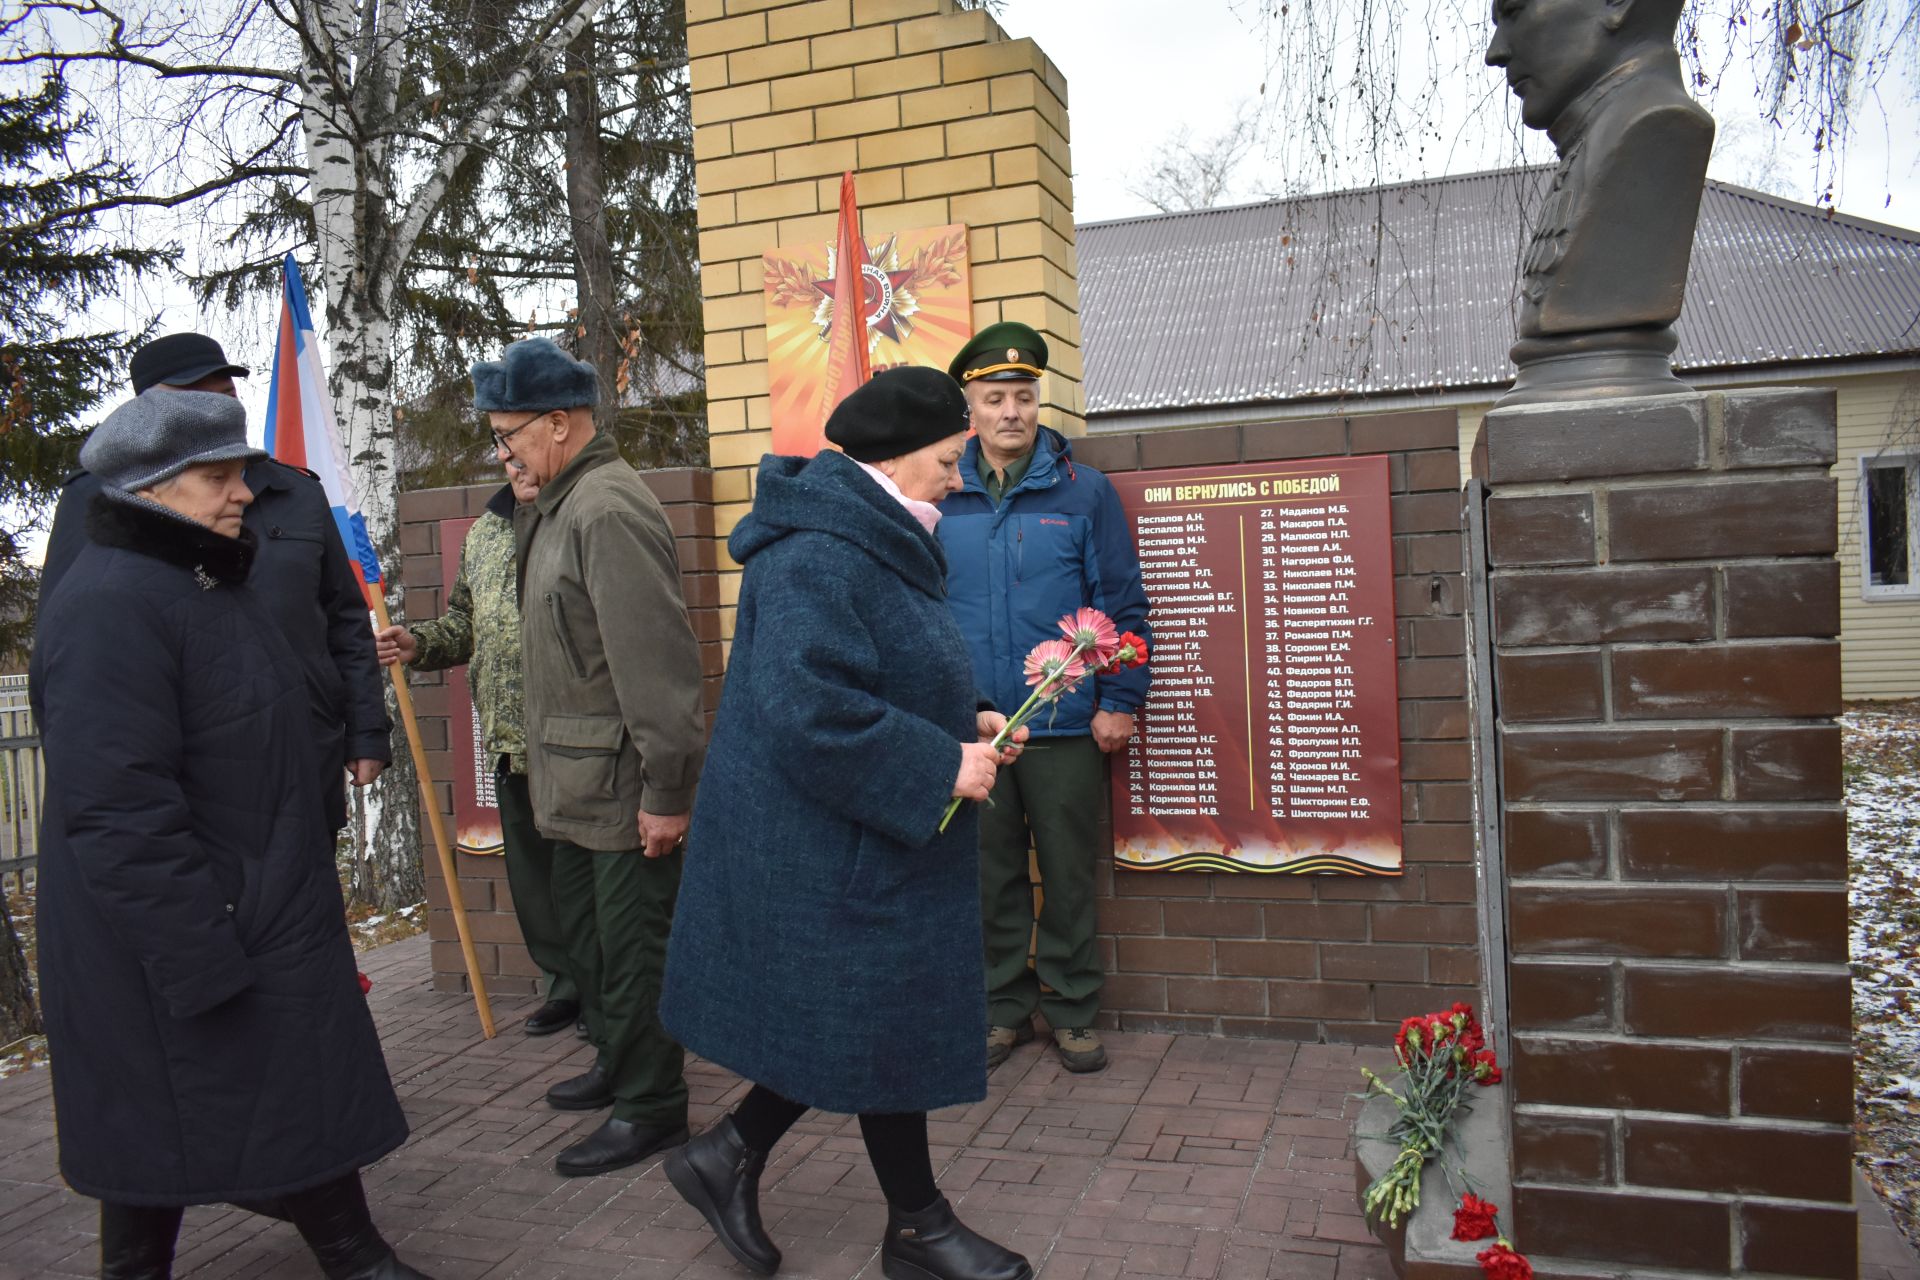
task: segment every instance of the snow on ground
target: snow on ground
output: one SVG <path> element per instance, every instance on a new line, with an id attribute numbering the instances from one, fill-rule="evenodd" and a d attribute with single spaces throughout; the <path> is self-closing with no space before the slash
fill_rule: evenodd
<path id="1" fill-rule="evenodd" d="M 1909 1240 L 1920 1241 L 1920 900 L 1914 892 L 1920 885 L 1920 702 L 1858 705 L 1843 718 L 1849 822 L 1851 933 L 1856 1070 L 1856 1157 Z"/>

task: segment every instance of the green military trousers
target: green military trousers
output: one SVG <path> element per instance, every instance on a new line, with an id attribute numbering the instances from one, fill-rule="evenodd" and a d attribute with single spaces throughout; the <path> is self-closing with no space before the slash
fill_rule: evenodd
<path id="1" fill-rule="evenodd" d="M 1106 802 L 1107 758 L 1089 736 L 1035 738 L 1012 764 L 999 769 L 990 804 L 979 806 L 983 917 L 990 1025 L 1018 1027 L 1039 1008 L 1051 1028 L 1084 1028 L 1093 1024 L 1103 979 L 1096 944 L 1094 870 L 1102 854 L 1099 837 L 1101 811 Z M 1030 846 L 1041 877 L 1041 905 L 1036 913 L 1029 871 Z M 1031 969 L 1027 958 L 1037 922 L 1038 934 Z"/>
<path id="2" fill-rule="evenodd" d="M 687 1115 L 687 1089 L 683 1073 L 684 1051 L 663 1029 L 657 1015 L 668 937 L 682 869 L 682 853 L 649 859 L 641 851 L 600 852 L 557 839 L 552 883 L 557 913 L 591 1037 L 614 1096 L 613 1118 L 647 1126 L 684 1125 Z"/>
<path id="3" fill-rule="evenodd" d="M 558 923 L 552 892 L 554 843 L 541 836 L 534 822 L 527 775 L 502 768 L 495 773 L 495 791 L 504 847 L 504 861 L 515 912 L 529 955 L 545 976 L 548 1001 L 579 1000 L 578 988 L 573 978 L 563 934 Z"/>

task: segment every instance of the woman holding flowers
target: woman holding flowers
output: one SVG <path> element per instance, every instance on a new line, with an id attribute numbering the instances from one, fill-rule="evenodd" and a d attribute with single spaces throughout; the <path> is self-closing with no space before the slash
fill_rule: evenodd
<path id="1" fill-rule="evenodd" d="M 951 800 L 985 800 L 999 766 L 1019 750 L 986 743 L 1006 722 L 980 705 L 965 644 L 948 611 L 935 501 L 956 488 L 967 419 L 963 393 L 945 373 L 915 366 L 882 372 L 833 411 L 825 435 L 844 452 L 762 460 L 753 511 L 730 535 L 729 551 L 745 570 L 728 675 L 694 813 L 659 1014 L 686 1047 L 754 1082 L 741 1106 L 667 1159 L 668 1176 L 743 1265 L 766 1276 L 782 1261 L 758 1214 L 758 1180 L 777 1141 L 808 1108 L 856 1114 L 889 1211 L 881 1258 L 891 1280 L 1027 1280 L 1028 1261 L 962 1226 L 933 1182 L 925 1113 L 985 1097 L 985 985 L 978 884 L 977 819 L 970 804 L 942 827 Z"/>

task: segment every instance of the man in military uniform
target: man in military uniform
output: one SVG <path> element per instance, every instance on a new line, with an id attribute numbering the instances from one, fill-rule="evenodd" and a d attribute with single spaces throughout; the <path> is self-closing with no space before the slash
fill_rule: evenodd
<path id="1" fill-rule="evenodd" d="M 1670 327 L 1680 314 L 1701 194 L 1714 133 L 1713 118 L 1688 96 L 1673 39 L 1683 0 L 1525 0 L 1499 0 L 1485 62 L 1504 71 L 1528 127 L 1547 132 L 1561 157 L 1524 254 L 1515 359 L 1522 371 L 1513 402 L 1604 394 L 1646 394 L 1683 390 L 1670 374 L 1669 357 L 1676 343 Z"/>
<path id="2" fill-rule="evenodd" d="M 1095 469 L 1074 462 L 1067 438 L 1038 424 L 1038 383 L 1048 361 L 1045 341 L 1024 323 L 1004 322 L 983 329 L 956 356 L 948 371 L 965 388 L 975 435 L 959 462 L 963 488 L 943 501 L 938 532 L 949 563 L 949 603 L 971 650 L 976 682 L 1004 711 L 1019 706 L 1028 693 L 1023 662 L 1034 644 L 1059 637 L 1058 620 L 1082 606 L 1102 610 L 1122 629 L 1147 637 L 1148 606 L 1131 531 L 1111 483 Z M 1093 1028 L 1103 979 L 1095 941 L 1094 870 L 1101 857 L 1100 823 L 1107 796 L 1107 754 L 1123 748 L 1148 689 L 1148 672 L 1143 667 L 1112 676 L 1091 677 L 1031 725 L 1032 737 L 1020 759 L 1003 767 L 979 820 L 990 1026 L 986 1049 L 990 1068 L 1033 1037 L 1032 1014 L 1043 1013 L 1064 1066 L 1079 1073 L 1105 1067 L 1106 1052 Z M 1037 918 L 1029 872 L 1030 846 L 1043 884 Z M 1038 937 L 1031 968 L 1027 957 L 1037 921 Z"/>
<path id="3" fill-rule="evenodd" d="M 525 1034 L 542 1037 L 579 1023 L 580 1005 L 552 900 L 553 845 L 535 827 L 528 787 L 519 603 L 513 522 L 516 506 L 534 501 L 539 490 L 523 466 L 508 463 L 508 484 L 492 497 L 464 539 L 460 570 L 440 619 L 383 629 L 374 636 L 382 665 L 404 662 L 414 670 L 437 671 L 465 664 L 487 756 L 495 765 L 495 791 L 504 845 L 503 856 L 516 917 L 529 954 L 546 978 L 547 1001 L 523 1023 Z"/>
<path id="4" fill-rule="evenodd" d="M 549 1089 L 548 1104 L 565 1111 L 612 1107 L 611 1119 L 556 1157 L 557 1172 L 576 1177 L 621 1169 L 687 1140 L 684 1053 L 659 1024 L 657 1007 L 686 831 L 706 746 L 700 655 L 683 603 L 675 539 L 658 499 L 593 423 L 599 388 L 595 370 L 542 337 L 510 344 L 500 361 L 474 365 L 475 406 L 489 416 L 501 463 L 522 466 L 539 495 L 515 510 L 530 794 L 536 827 L 553 843 L 552 888 L 557 917 L 598 1058 L 593 1070 Z"/>
<path id="5" fill-rule="evenodd" d="M 243 478 L 254 496 L 242 520 L 259 542 L 248 586 L 278 624 L 303 669 L 309 689 L 323 814 L 334 832 L 346 824 L 346 778 L 358 786 L 370 785 L 391 760 L 390 729 L 382 677 L 375 656 L 369 608 L 343 545 L 323 488 L 310 473 L 266 457 L 250 463 Z M 217 340 L 196 332 L 162 336 L 134 351 L 129 376 L 136 395 L 192 390 L 237 396 L 235 380 L 250 371 L 229 361 Z M 49 534 L 40 581 L 40 598 L 45 601 L 86 542 L 86 509 L 101 482 L 82 469 L 71 475 L 63 486 Z"/>

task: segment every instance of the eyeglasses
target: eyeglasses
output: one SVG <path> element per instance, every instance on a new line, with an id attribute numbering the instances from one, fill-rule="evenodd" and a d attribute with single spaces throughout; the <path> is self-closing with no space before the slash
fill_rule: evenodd
<path id="1" fill-rule="evenodd" d="M 547 416 L 548 411 L 540 411 L 506 432 L 489 429 L 497 450 L 505 452 L 508 457 L 515 457 L 510 441 L 531 424 Z"/>

